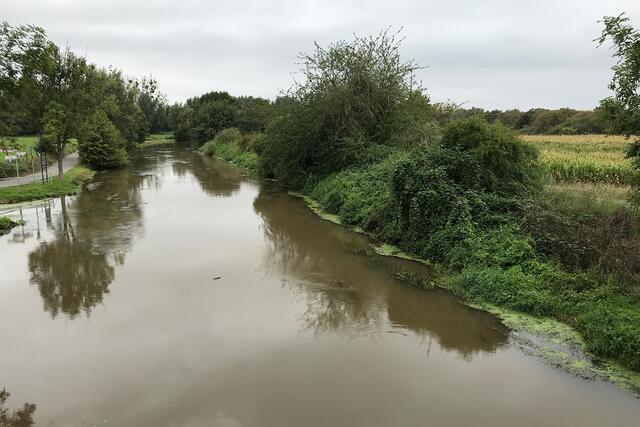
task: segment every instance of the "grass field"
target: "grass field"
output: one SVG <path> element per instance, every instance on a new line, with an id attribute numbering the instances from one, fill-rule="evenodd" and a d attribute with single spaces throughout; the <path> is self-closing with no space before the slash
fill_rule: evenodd
<path id="1" fill-rule="evenodd" d="M 634 173 L 630 165 L 629 160 L 625 158 L 625 150 L 629 143 L 623 136 L 591 135 L 523 135 L 522 138 L 539 149 L 543 164 L 549 175 L 558 182 L 571 183 L 595 183 L 599 184 L 628 185 Z"/>
<path id="2" fill-rule="evenodd" d="M 23 185 L 0 188 L 0 204 L 16 203 L 47 198 L 76 194 L 81 190 L 82 184 L 92 178 L 95 172 L 82 166 L 75 166 L 66 173 L 63 180 L 54 178 L 43 184 L 38 182 Z"/>
<path id="3" fill-rule="evenodd" d="M 35 149 L 38 143 L 38 136 L 20 136 L 15 138 L 20 145 L 22 151 L 28 152 L 31 145 Z M 4 152 L 0 151 L 0 162 L 4 161 Z"/>

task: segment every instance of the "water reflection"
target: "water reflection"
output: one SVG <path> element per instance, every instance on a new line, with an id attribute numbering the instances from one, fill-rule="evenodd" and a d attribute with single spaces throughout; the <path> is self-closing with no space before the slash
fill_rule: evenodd
<path id="1" fill-rule="evenodd" d="M 127 170 L 100 175 L 92 187 L 75 198 L 62 197 L 59 201 L 59 212 L 51 218 L 50 209 L 45 211 L 47 227 L 51 229 L 54 236 L 52 240 L 40 243 L 28 256 L 30 282 L 39 288 L 45 310 L 54 318 L 62 312 L 72 318 L 82 312 L 88 315 L 93 307 L 101 303 L 115 277 L 114 266 L 123 264 L 134 240 L 144 232 L 143 205 L 139 192 L 140 187 L 154 180 L 154 175 L 137 176 Z"/>
<path id="2" fill-rule="evenodd" d="M 201 155 L 197 152 L 187 151 L 177 151 L 176 158 L 172 165 L 174 173 L 183 178 L 187 173 L 191 173 L 196 179 L 203 191 L 212 196 L 223 197 L 229 197 L 239 190 L 242 181 L 244 177 L 242 171 L 238 168 L 215 159 Z"/>
<path id="3" fill-rule="evenodd" d="M 355 249 L 368 246 L 366 238 L 324 221 L 318 221 L 301 202 L 265 185 L 254 202 L 254 209 L 263 219 L 263 231 L 266 239 L 265 268 L 285 274 L 287 285 L 299 291 L 299 295 L 306 299 L 307 309 L 301 319 L 303 326 L 317 333 L 338 331 L 351 334 L 376 334 L 384 327 L 388 332 L 399 333 L 410 331 L 425 339 L 427 343 L 433 338 L 445 349 L 458 352 L 462 357 L 469 359 L 478 352 L 493 352 L 507 342 L 507 330 L 501 323 L 486 313 L 461 306 L 450 294 L 442 291 L 424 291 L 411 288 L 397 281 L 391 274 L 394 269 L 403 268 L 427 275 L 432 273 L 425 267 L 411 262 L 385 257 L 358 255 Z"/>
<path id="4" fill-rule="evenodd" d="M 4 387 L 0 391 L 0 427 L 29 427 L 34 425 L 33 415 L 34 415 L 36 408 L 36 404 L 28 403 L 23 404 L 22 408 L 11 412 L 4 406 L 11 395 Z"/>

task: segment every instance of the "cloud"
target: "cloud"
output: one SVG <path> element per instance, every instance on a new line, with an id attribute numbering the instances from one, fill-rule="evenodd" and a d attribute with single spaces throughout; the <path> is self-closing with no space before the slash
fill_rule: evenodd
<path id="1" fill-rule="evenodd" d="M 435 101 L 448 100 L 488 108 L 572 107 L 593 108 L 607 93 L 607 83 L 610 78 L 611 52 L 605 47 L 598 49 L 593 41 L 602 29 L 598 19 L 626 11 L 636 26 L 640 27 L 640 4 L 635 0 L 565 0 L 539 0 L 535 2 L 519 0 L 460 0 L 438 1 L 399 0 L 393 2 L 376 0 L 274 1 L 245 0 L 227 1 L 188 0 L 172 1 L 95 0 L 90 2 L 78 0 L 3 0 L 2 16 L 12 24 L 31 23 L 44 27 L 55 42 L 72 48 L 102 66 L 111 65 L 124 70 L 127 75 L 154 75 L 171 101 L 180 101 L 210 90 L 227 90 L 236 95 L 245 94 L 273 97 L 290 86 L 298 52 L 312 50 L 314 41 L 324 44 L 358 35 L 372 34 L 388 27 L 404 29 L 403 55 L 427 67 L 418 74 Z"/>

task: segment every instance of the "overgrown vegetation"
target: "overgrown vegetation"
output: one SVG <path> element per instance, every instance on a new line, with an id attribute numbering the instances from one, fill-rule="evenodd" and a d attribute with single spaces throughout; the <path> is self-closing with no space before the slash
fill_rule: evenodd
<path id="1" fill-rule="evenodd" d="M 620 136 L 602 141 L 589 137 L 522 138 L 499 121 L 474 113 L 460 119 L 443 116 L 443 106 L 433 106 L 412 75 L 418 66 L 400 60 L 397 40 L 386 32 L 376 37 L 338 43 L 301 57 L 304 82 L 294 87 L 275 111 L 262 136 L 235 128 L 221 130 L 202 148 L 206 154 L 220 156 L 310 195 L 322 210 L 340 221 L 421 258 L 439 262 L 444 273 L 442 284 L 471 301 L 554 318 L 571 325 L 583 335 L 588 350 L 597 356 L 612 358 L 633 369 L 640 370 L 640 246 L 637 218 L 616 185 L 628 183 L 634 173 L 621 155 L 625 142 Z M 434 285 L 398 271 L 397 278 L 423 288 Z M 565 184 L 545 187 L 545 171 Z M 542 128 L 544 114 L 538 113 L 533 121 Z M 599 198 L 604 191 L 614 191 L 617 197 Z M 591 192 L 598 184 L 603 190 Z"/>
<path id="2" fill-rule="evenodd" d="M 67 172 L 62 180 L 52 179 L 45 183 L 31 183 L 18 186 L 4 187 L 0 188 L 0 204 L 11 203 L 16 203 L 34 200 L 57 197 L 65 195 L 73 195 L 79 193 L 83 184 L 92 178 L 95 172 L 83 166 L 76 166 Z"/>
<path id="3" fill-rule="evenodd" d="M 14 221 L 8 217 L 2 216 L 0 216 L 0 236 L 5 234 L 7 233 L 14 227 L 18 224 Z"/>

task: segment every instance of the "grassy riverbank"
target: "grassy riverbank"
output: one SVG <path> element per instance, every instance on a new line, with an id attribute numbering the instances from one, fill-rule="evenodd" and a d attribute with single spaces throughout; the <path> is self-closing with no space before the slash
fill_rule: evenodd
<path id="1" fill-rule="evenodd" d="M 138 147 L 143 148 L 152 146 L 163 145 L 168 145 L 173 144 L 176 142 L 172 132 L 163 132 L 165 133 L 152 134 L 148 136 L 142 144 L 138 145 Z"/>
<path id="2" fill-rule="evenodd" d="M 207 94 L 189 107 L 203 110 L 184 121 L 185 133 L 196 143 L 207 141 L 202 151 L 248 168 L 312 199 L 315 209 L 338 222 L 365 233 L 413 258 L 425 260 L 439 267 L 441 284 L 472 304 L 563 322 L 579 332 L 584 348 L 595 357 L 612 360 L 640 372 L 640 222 L 636 211 L 625 201 L 624 189 L 635 172 L 622 156 L 625 141 L 618 137 L 524 138 L 499 123 L 490 123 L 478 116 L 457 120 L 443 120 L 440 108 L 431 104 L 423 89 L 415 84 L 415 64 L 400 60 L 395 39 L 384 32 L 379 37 L 359 39 L 322 48 L 303 58 L 300 71 L 307 78 L 275 106 L 271 118 L 262 125 L 263 136 L 232 129 L 221 130 L 219 121 L 209 120 L 211 110 L 218 112 L 220 94 Z M 241 128 L 245 120 L 225 121 Z M 615 187 L 615 199 L 607 189 Z"/>
<path id="3" fill-rule="evenodd" d="M 547 188 L 539 198 L 524 198 L 518 202 L 517 213 L 504 213 L 497 226 L 471 230 L 456 242 L 448 241 L 445 234 L 434 243 L 434 235 L 421 239 L 406 239 L 390 211 L 399 209 L 393 195 L 392 179 L 398 168 L 412 156 L 408 151 L 400 150 L 367 167 L 347 170 L 331 175 L 304 187 L 306 201 L 327 219 L 362 231 L 383 242 L 389 242 L 409 257 L 438 262 L 443 273 L 439 284 L 474 304 L 528 314 L 542 318 L 555 319 L 571 326 L 581 334 L 579 345 L 593 355 L 619 361 L 631 369 L 640 370 L 640 293 L 633 276 L 615 270 L 615 263 L 635 261 L 625 257 L 625 248 L 637 241 L 630 229 L 623 237 L 611 236 L 617 231 L 607 229 L 615 218 L 623 223 L 631 221 L 628 211 L 620 211 L 610 199 L 586 206 L 581 196 L 560 196 L 557 186 Z M 258 155 L 241 147 L 236 140 L 206 144 L 205 153 L 221 157 L 244 168 L 247 158 L 251 159 L 250 169 L 255 171 L 258 166 Z M 596 252 L 596 245 L 607 249 L 600 268 L 582 268 L 558 257 L 576 255 L 572 251 Z M 555 192 L 556 198 L 551 205 L 543 202 L 550 192 Z M 573 233 L 578 234 L 582 241 L 574 239 Z M 590 257 L 602 256 L 593 252 Z M 522 225 L 523 216 L 528 224 Z"/>
<path id="4" fill-rule="evenodd" d="M 201 150 L 205 155 L 219 157 L 242 168 L 247 170 L 252 174 L 258 174 L 259 170 L 259 161 L 257 153 L 254 151 L 256 143 L 261 137 L 256 134 L 242 135 L 239 130 L 232 128 L 223 130 L 212 140 L 204 144 Z"/>
<path id="5" fill-rule="evenodd" d="M 438 276 L 428 287 L 436 286 L 450 290 L 467 301 L 471 305 L 496 315 L 509 327 L 518 332 L 517 342 L 525 351 L 543 359 L 547 362 L 582 377 L 606 379 L 634 392 L 640 391 L 640 375 L 633 363 L 639 322 L 637 301 L 628 297 L 604 274 L 567 272 L 551 260 L 546 260 L 535 253 L 532 240 L 519 235 L 515 230 L 503 228 L 491 233 L 477 235 L 470 243 L 463 246 L 465 253 L 456 254 L 459 268 L 454 268 L 446 262 L 436 264 L 398 246 L 381 241 L 381 235 L 367 227 L 367 223 L 375 215 L 377 199 L 387 198 L 385 183 L 392 165 L 407 154 L 397 154 L 366 171 L 351 171 L 320 182 L 309 193 L 291 192 L 292 196 L 301 197 L 314 212 L 324 219 L 368 235 L 379 242 L 374 248 L 379 255 L 400 257 L 430 265 L 436 269 Z M 206 151 L 241 167 L 241 147 L 230 147 L 219 144 Z M 336 210 L 328 200 L 335 197 L 349 200 L 350 207 Z M 413 286 L 423 287 L 424 279 L 411 277 L 400 279 Z M 576 206 L 558 201 L 558 205 L 572 211 Z M 585 352 L 596 358 L 595 364 L 586 357 Z M 629 370 L 617 363 L 622 359 L 624 365 L 635 369 Z M 617 347 L 612 351 L 612 340 L 617 341 Z M 606 362 L 597 356 L 601 356 L 612 362 Z M 530 340 L 529 335 L 538 337 Z"/>
<path id="6" fill-rule="evenodd" d="M 83 166 L 76 166 L 66 172 L 63 181 L 53 177 L 47 182 L 43 184 L 39 182 L 15 186 L 0 188 L 0 204 L 9 204 L 56 197 L 76 194 L 80 192 L 83 184 L 90 181 L 96 172 Z"/>
<path id="7" fill-rule="evenodd" d="M 9 232 L 12 228 L 18 225 L 18 224 L 9 218 L 8 217 L 0 216 L 0 236 L 5 234 Z"/>

